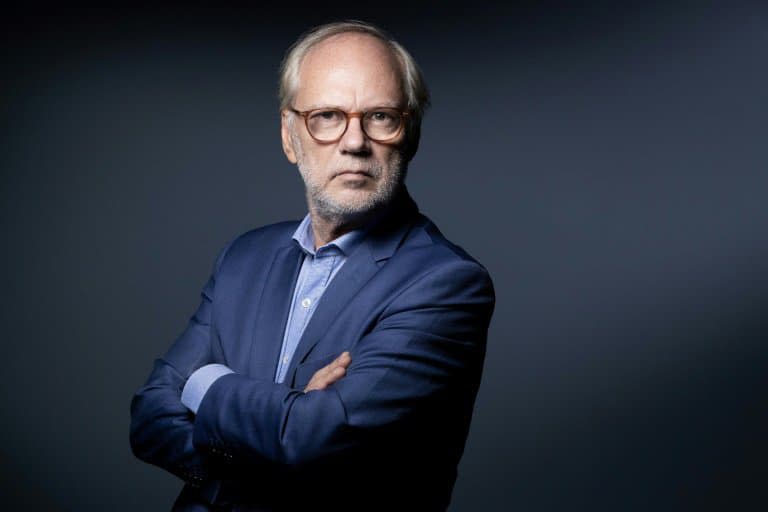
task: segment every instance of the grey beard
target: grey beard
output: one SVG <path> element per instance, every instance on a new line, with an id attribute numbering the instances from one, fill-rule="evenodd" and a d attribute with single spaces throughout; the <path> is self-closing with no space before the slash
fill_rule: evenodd
<path id="1" fill-rule="evenodd" d="M 401 153 L 395 153 L 389 164 L 394 172 L 387 174 L 379 189 L 362 204 L 344 204 L 337 201 L 323 191 L 320 184 L 312 181 L 312 170 L 307 163 L 306 156 L 299 139 L 294 132 L 291 136 L 297 159 L 297 165 L 305 184 L 308 207 L 313 214 L 329 221 L 340 224 L 352 222 L 365 217 L 383 208 L 391 202 L 404 182 L 407 172 L 407 166 Z M 368 169 L 375 179 L 385 175 L 383 168 L 378 165 Z"/>
<path id="2" fill-rule="evenodd" d="M 381 209 L 391 202 L 404 180 L 405 176 L 405 166 L 401 163 L 402 159 L 398 157 L 392 164 L 397 171 L 389 176 L 381 183 L 381 187 L 362 204 L 346 204 L 335 200 L 327 194 L 315 183 L 308 179 L 309 170 L 299 159 L 299 168 L 305 183 L 307 203 L 313 213 L 327 220 L 344 223 L 358 219 Z M 374 177 L 382 176 L 383 171 L 380 167 L 368 169 Z"/>

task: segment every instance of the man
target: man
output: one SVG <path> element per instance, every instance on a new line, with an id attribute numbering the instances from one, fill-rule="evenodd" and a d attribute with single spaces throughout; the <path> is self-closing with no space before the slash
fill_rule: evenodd
<path id="1" fill-rule="evenodd" d="M 297 165 L 305 184 L 309 212 L 302 222 L 287 222 L 255 229 L 233 240 L 219 255 L 199 306 L 185 331 L 156 364 L 145 386 L 138 391 L 132 402 L 131 444 L 136 456 L 167 470 L 187 481 L 174 510 L 444 510 L 448 505 L 481 376 L 487 330 L 494 304 L 493 286 L 485 269 L 462 250 L 445 239 L 431 221 L 419 213 L 404 184 L 407 165 L 417 149 L 422 115 L 429 101 L 425 84 L 411 55 L 379 29 L 359 21 L 324 25 L 303 36 L 287 53 L 281 72 L 281 134 L 285 156 Z"/>

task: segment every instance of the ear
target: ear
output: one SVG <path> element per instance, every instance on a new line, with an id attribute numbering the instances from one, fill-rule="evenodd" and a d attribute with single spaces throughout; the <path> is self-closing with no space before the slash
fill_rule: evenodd
<path id="1" fill-rule="evenodd" d="M 292 114 L 284 109 L 281 113 L 281 137 L 283 150 L 287 158 L 292 164 L 296 164 L 297 162 L 296 154 L 294 149 L 290 134 L 289 117 Z"/>

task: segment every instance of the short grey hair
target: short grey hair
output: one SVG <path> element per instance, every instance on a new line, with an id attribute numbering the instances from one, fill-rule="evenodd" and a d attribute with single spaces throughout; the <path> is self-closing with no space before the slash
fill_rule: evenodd
<path id="1" fill-rule="evenodd" d="M 383 30 L 369 23 L 355 20 L 349 20 L 321 25 L 306 32 L 288 49 L 280 67 L 279 90 L 280 110 L 291 108 L 298 88 L 299 70 L 302 61 L 312 47 L 333 36 L 348 33 L 358 33 L 375 37 L 384 43 L 391 51 L 400 65 L 400 76 L 410 113 L 407 131 L 408 146 L 406 150 L 406 160 L 410 160 L 415 153 L 418 146 L 421 123 L 425 112 L 430 104 L 430 95 L 421 71 L 414 59 L 406 49 Z"/>

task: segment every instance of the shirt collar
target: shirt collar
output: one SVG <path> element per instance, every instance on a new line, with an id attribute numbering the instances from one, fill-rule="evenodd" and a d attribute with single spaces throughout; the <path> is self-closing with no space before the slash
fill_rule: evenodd
<path id="1" fill-rule="evenodd" d="M 366 228 L 360 228 L 344 234 L 317 249 L 317 252 L 332 246 L 335 247 L 347 256 L 357 247 L 364 237 L 367 230 Z M 308 213 L 303 219 L 297 228 L 292 237 L 299 245 L 305 253 L 315 256 L 316 252 L 314 245 L 314 236 L 311 223 L 311 218 Z"/>

